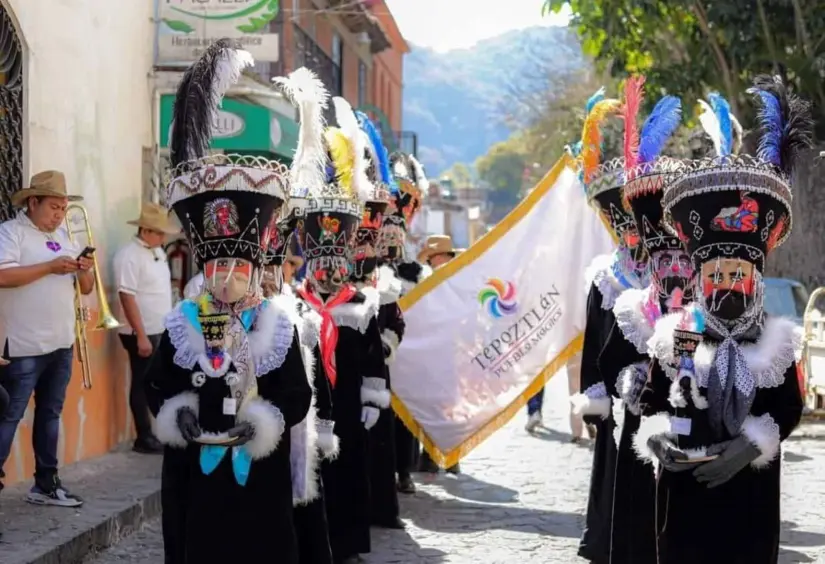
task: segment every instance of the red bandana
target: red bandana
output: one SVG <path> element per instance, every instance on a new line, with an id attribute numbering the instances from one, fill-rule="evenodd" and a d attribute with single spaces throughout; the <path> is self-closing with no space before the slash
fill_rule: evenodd
<path id="1" fill-rule="evenodd" d="M 325 304 L 306 283 L 296 291 L 322 318 L 320 337 L 320 346 L 322 359 L 331 387 L 335 387 L 337 375 L 335 359 L 335 351 L 337 344 L 339 331 L 332 317 L 330 311 L 338 305 L 349 302 L 357 291 L 353 285 L 349 284 L 344 286 L 330 299 Z"/>

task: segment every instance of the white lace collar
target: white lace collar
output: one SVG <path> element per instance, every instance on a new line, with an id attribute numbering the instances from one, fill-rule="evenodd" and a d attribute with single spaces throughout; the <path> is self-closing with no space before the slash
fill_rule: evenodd
<path id="1" fill-rule="evenodd" d="M 784 381 L 785 373 L 792 363 L 801 360 L 803 336 L 802 331 L 792 320 L 780 317 L 766 318 L 762 332 L 756 342 L 741 342 L 743 356 L 757 387 L 762 388 L 779 387 Z M 673 334 L 683 317 L 683 312 L 676 312 L 662 317 L 656 324 L 653 335 L 648 342 L 648 353 L 659 360 L 660 364 L 671 379 L 675 378 L 676 373 L 672 366 L 675 361 L 673 351 Z M 700 387 L 707 387 L 709 371 L 715 357 L 717 343 L 703 341 L 697 348 L 694 358 L 695 379 Z"/>
<path id="2" fill-rule="evenodd" d="M 591 286 L 595 286 L 599 291 L 602 297 L 602 309 L 607 310 L 612 309 L 618 296 L 628 289 L 615 277 L 612 267 L 614 258 L 612 253 L 596 256 L 585 271 L 585 275 L 586 285 L 585 292 L 589 293 Z"/>
<path id="3" fill-rule="evenodd" d="M 377 281 L 376 288 L 379 292 L 381 305 L 397 302 L 401 296 L 403 289 L 403 282 L 398 278 L 390 266 L 380 266 L 377 272 Z"/>
<path id="4" fill-rule="evenodd" d="M 380 298 L 378 290 L 372 287 L 365 287 L 358 290 L 365 297 L 364 301 L 359 303 L 352 301 L 335 306 L 329 311 L 336 325 L 347 327 L 365 333 L 371 320 L 377 316 L 380 305 Z"/>
<path id="5" fill-rule="evenodd" d="M 648 340 L 654 335 L 654 325 L 646 314 L 645 309 L 648 304 L 652 286 L 642 289 L 631 288 L 624 291 L 615 299 L 615 304 L 612 310 L 617 324 L 626 340 L 635 346 L 636 350 L 644 355 L 648 355 Z"/>
<path id="6" fill-rule="evenodd" d="M 278 368 L 282 365 L 293 340 L 297 317 L 297 311 L 289 307 L 288 303 L 283 300 L 284 296 L 277 296 L 272 299 L 263 301 L 257 309 L 251 330 L 247 333 L 250 355 L 254 363 L 256 376 L 260 376 Z M 190 319 L 196 315 L 198 305 L 190 300 L 183 300 L 165 317 L 165 325 L 175 352 L 173 362 L 182 368 L 192 370 L 196 364 L 203 365 L 207 353 L 204 338 L 200 330 Z"/>

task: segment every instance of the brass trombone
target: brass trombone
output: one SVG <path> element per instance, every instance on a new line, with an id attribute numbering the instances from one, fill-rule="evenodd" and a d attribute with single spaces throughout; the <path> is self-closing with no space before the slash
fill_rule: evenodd
<path id="1" fill-rule="evenodd" d="M 82 369 L 82 384 L 85 389 L 92 389 L 92 376 L 86 329 L 86 325 L 90 318 L 90 312 L 88 307 L 83 305 L 82 296 L 79 280 L 75 276 L 75 295 L 74 299 L 76 315 L 76 342 L 78 354 L 78 359 Z M 121 324 L 113 315 L 105 294 L 105 290 L 101 278 L 96 254 L 92 254 L 94 281 L 99 307 L 98 318 L 93 330 L 108 330 L 118 328 Z M 94 247 L 91 228 L 87 210 L 81 204 L 70 204 L 67 208 L 65 220 L 69 240 L 77 245 L 77 234 L 85 233 L 88 246 Z M 73 211 L 78 212 L 81 227 L 74 229 L 71 215 Z"/>

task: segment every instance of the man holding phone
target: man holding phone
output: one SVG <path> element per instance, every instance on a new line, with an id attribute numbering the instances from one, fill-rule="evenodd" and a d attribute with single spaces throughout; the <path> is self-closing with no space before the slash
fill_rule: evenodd
<path id="1" fill-rule="evenodd" d="M 137 435 L 133 448 L 137 453 L 158 454 L 162 452 L 162 447 L 152 431 L 150 412 L 145 392 L 144 377 L 153 351 L 159 342 L 164 329 L 163 319 L 172 309 L 173 301 L 170 270 L 163 245 L 167 234 L 174 234 L 179 231 L 170 221 L 166 209 L 156 204 L 146 202 L 143 206 L 139 218 L 127 223 L 138 228 L 136 237 L 116 253 L 114 261 L 114 271 L 119 297 L 127 323 L 120 330 L 120 339 L 129 357 L 131 373 L 131 380 L 129 400 Z"/>
<path id="2" fill-rule="evenodd" d="M 8 458 L 16 430 L 32 395 L 36 390 L 33 435 L 35 459 L 35 483 L 27 497 L 29 503 L 76 507 L 83 502 L 63 487 L 58 476 L 57 450 L 60 418 L 71 373 L 75 332 L 74 281 L 77 277 L 82 294 L 90 293 L 94 286 L 92 253 L 80 257 L 80 250 L 70 239 L 64 224 L 68 203 L 83 199 L 67 193 L 65 175 L 56 171 L 46 171 L 33 175 L 30 186 L 13 194 L 11 200 L 14 207 L 23 208 L 16 217 L 0 225 L 0 303 L 7 336 L 5 356 L 11 361 L 0 377 L 0 383 L 9 395 L 8 407 L 0 420 L 0 469 Z"/>

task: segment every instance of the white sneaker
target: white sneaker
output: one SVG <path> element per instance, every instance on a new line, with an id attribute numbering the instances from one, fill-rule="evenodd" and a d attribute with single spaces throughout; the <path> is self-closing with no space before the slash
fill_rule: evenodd
<path id="1" fill-rule="evenodd" d="M 525 429 L 528 433 L 533 433 L 538 426 L 542 425 L 542 416 L 540 412 L 536 412 L 529 416 L 526 424 Z"/>

